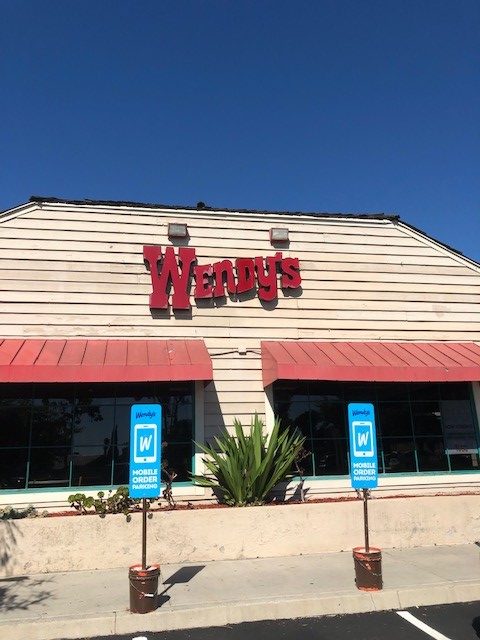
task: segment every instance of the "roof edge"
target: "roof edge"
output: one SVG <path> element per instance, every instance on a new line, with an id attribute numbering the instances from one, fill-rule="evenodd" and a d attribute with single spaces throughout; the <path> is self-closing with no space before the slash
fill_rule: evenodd
<path id="1" fill-rule="evenodd" d="M 464 260 L 474 265 L 475 267 L 480 268 L 480 262 L 477 261 L 465 255 L 464 253 L 428 234 L 424 231 L 413 225 L 404 221 L 405 220 L 399 220 L 400 225 L 438 245 L 441 247 L 458 256 Z"/>
<path id="2" fill-rule="evenodd" d="M 93 205 L 102 206 L 118 206 L 142 208 L 192 211 L 237 213 L 252 214 L 291 215 L 333 218 L 352 218 L 382 220 L 397 221 L 401 218 L 397 214 L 375 213 L 355 213 L 294 211 L 262 210 L 238 208 L 212 207 L 200 202 L 195 206 L 179 205 L 175 205 L 160 203 L 150 203 L 130 201 L 103 200 L 87 199 L 78 200 L 72 199 L 65 199 L 56 197 L 32 195 L 29 199 L 28 203 L 38 203 L 69 204 L 81 206 Z"/>
<path id="3" fill-rule="evenodd" d="M 22 203 L 13 207 L 0 211 L 0 222 L 2 222 L 19 216 L 33 208 L 34 208 L 36 203 L 29 201 Z"/>
<path id="4" fill-rule="evenodd" d="M 149 209 L 160 209 L 176 211 L 207 212 L 217 212 L 251 214 L 303 216 L 322 218 L 336 218 L 368 220 L 382 220 L 397 223 L 442 247 L 480 269 L 480 262 L 469 257 L 459 250 L 441 241 L 415 226 L 406 222 L 397 214 L 377 213 L 358 213 L 295 211 L 282 211 L 216 207 L 211 207 L 200 201 L 197 206 L 177 205 L 172 205 L 161 203 L 150 203 L 131 201 L 103 200 L 89 199 L 71 199 L 48 196 L 42 196 L 32 195 L 27 202 L 18 205 L 0 212 L 0 220 L 11 215 L 20 215 L 29 205 L 46 203 L 59 204 L 69 204 L 79 206 L 107 206 L 130 207 Z"/>

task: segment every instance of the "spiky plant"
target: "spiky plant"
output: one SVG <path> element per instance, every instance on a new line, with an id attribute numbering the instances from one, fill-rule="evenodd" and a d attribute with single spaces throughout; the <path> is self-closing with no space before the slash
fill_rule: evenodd
<path id="1" fill-rule="evenodd" d="M 273 429 L 269 436 L 263 434 L 264 422 L 255 414 L 250 427 L 250 434 L 245 434 L 242 424 L 236 418 L 234 422 L 235 435 L 225 434 L 214 439 L 217 446 L 197 445 L 206 456 L 203 460 L 207 472 L 202 475 L 192 475 L 192 481 L 199 486 L 214 488 L 221 501 L 231 505 L 240 506 L 263 504 L 274 487 L 287 478 L 294 462 L 301 450 L 305 440 L 303 436 L 281 429 L 279 420 L 275 419 Z"/>

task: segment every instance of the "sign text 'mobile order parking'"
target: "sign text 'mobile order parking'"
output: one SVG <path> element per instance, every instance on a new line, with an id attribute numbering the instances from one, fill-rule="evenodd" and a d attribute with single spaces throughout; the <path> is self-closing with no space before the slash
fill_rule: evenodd
<path id="1" fill-rule="evenodd" d="M 348 403 L 348 414 L 350 441 L 350 471 L 352 487 L 355 489 L 369 489 L 378 487 L 378 466 L 374 409 L 372 403 Z"/>
<path id="2" fill-rule="evenodd" d="M 162 413 L 161 406 L 157 404 L 139 404 L 131 406 L 130 455 L 129 494 L 131 498 L 155 498 L 160 495 L 161 487 L 161 435 Z"/>

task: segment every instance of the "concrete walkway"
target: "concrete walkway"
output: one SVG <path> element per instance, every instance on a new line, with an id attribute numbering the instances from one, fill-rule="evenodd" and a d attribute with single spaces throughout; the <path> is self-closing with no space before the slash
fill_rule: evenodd
<path id="1" fill-rule="evenodd" d="M 128 570 L 92 571 L 35 575 L 0 580 L 0 639 L 5 640 L 50 640 L 222 625 L 239 622 L 407 608 L 411 606 L 480 600 L 480 549 L 474 545 L 383 550 L 384 591 L 372 593 L 359 592 L 355 587 L 353 560 L 350 553 L 321 554 L 306 556 L 213 562 L 193 565 L 165 565 L 162 570 L 161 606 L 154 613 L 143 615 L 128 613 Z"/>

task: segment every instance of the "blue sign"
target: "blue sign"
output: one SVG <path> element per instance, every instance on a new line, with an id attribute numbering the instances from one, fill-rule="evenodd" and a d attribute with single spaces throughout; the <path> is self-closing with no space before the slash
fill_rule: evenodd
<path id="1" fill-rule="evenodd" d="M 139 404 L 131 406 L 130 453 L 129 494 L 131 498 L 155 498 L 159 496 L 161 491 L 161 436 L 162 410 L 160 405 L 154 404 Z"/>
<path id="2" fill-rule="evenodd" d="M 348 403 L 348 414 L 350 441 L 350 471 L 352 487 L 355 489 L 365 489 L 376 488 L 378 484 L 378 466 L 374 409 L 373 405 L 369 403 Z"/>

